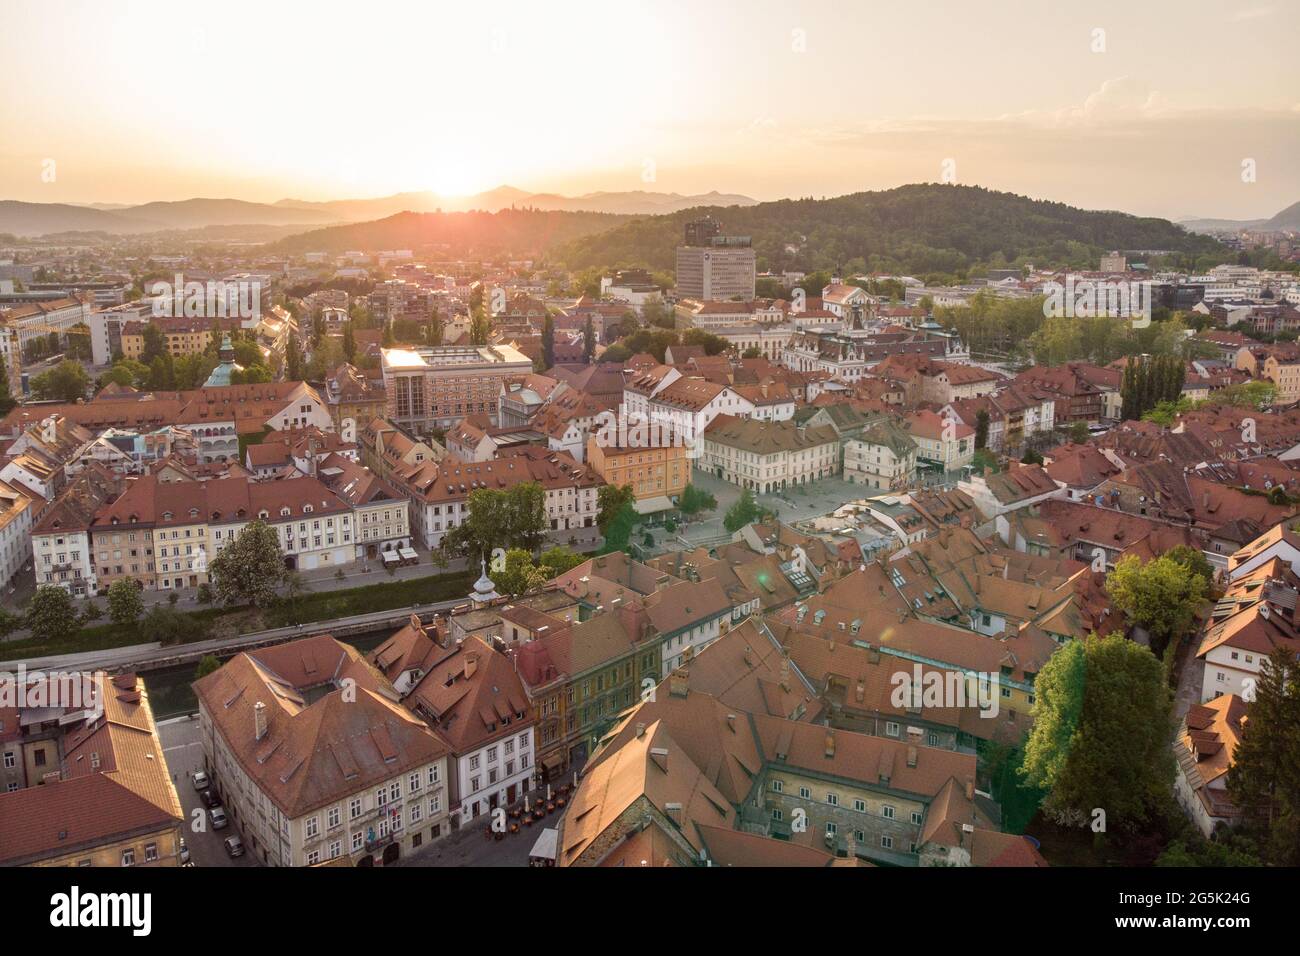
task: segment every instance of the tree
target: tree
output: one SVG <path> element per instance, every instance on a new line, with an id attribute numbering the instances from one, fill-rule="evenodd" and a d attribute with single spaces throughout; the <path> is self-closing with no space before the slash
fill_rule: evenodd
<path id="1" fill-rule="evenodd" d="M 490 558 L 494 550 L 518 548 L 533 554 L 544 540 L 548 524 L 545 508 L 545 491 L 537 482 L 526 482 L 504 490 L 479 488 L 471 492 L 468 500 L 469 516 L 444 536 L 442 546 L 448 553 L 467 558 L 472 564 Z"/>
<path id="2" fill-rule="evenodd" d="M 0 361 L 0 416 L 5 415 L 17 405 L 17 401 L 11 394 L 11 382 L 8 373 L 6 362 Z"/>
<path id="3" fill-rule="evenodd" d="M 612 553 L 627 550 L 631 542 L 631 535 L 640 518 L 631 501 L 625 501 L 609 521 L 606 529 L 602 532 L 605 540 L 602 553 Z"/>
<path id="4" fill-rule="evenodd" d="M 286 353 L 285 372 L 287 381 L 301 381 L 303 369 L 302 355 L 296 333 L 290 332 L 286 346 Z"/>
<path id="5" fill-rule="evenodd" d="M 139 632 L 146 642 L 156 642 L 163 646 L 184 642 L 187 638 L 194 638 L 196 634 L 192 621 L 188 616 L 170 606 L 154 605 L 141 619 L 138 626 Z"/>
<path id="6" fill-rule="evenodd" d="M 4 608 L 0 607 L 0 639 L 8 636 L 23 626 L 24 620 L 22 616 L 13 613 Z"/>
<path id="7" fill-rule="evenodd" d="M 548 579 L 565 573 L 583 562 L 584 558 L 567 547 L 558 545 L 543 552 L 539 559 L 539 566 L 551 569 Z"/>
<path id="8" fill-rule="evenodd" d="M 264 608 L 272 604 L 288 575 L 277 533 L 259 518 L 245 526 L 231 543 L 227 544 L 211 562 L 209 574 L 217 600 L 225 605 L 250 604 L 258 608 Z"/>
<path id="9" fill-rule="evenodd" d="M 1089 439 L 1090 435 L 1087 423 L 1083 421 L 1075 421 L 1070 426 L 1069 431 L 1070 441 L 1077 444 L 1085 444 Z"/>
<path id="10" fill-rule="evenodd" d="M 342 347 L 343 355 L 349 363 L 354 363 L 356 356 L 356 344 L 353 329 L 353 323 L 350 321 L 345 324 L 342 342 Z"/>
<path id="11" fill-rule="evenodd" d="M 1300 668 L 1293 653 L 1279 644 L 1262 664 L 1249 705 L 1248 716 L 1227 779 L 1229 794 L 1248 820 L 1263 825 L 1270 835 L 1268 854 L 1277 865 L 1295 865 L 1300 859 L 1300 789 Z"/>
<path id="12" fill-rule="evenodd" d="M 740 498 L 726 511 L 724 518 L 724 527 L 728 532 L 733 533 L 745 526 L 759 519 L 762 513 L 751 490 L 745 487 L 742 491 Z"/>
<path id="13" fill-rule="evenodd" d="M 215 655 L 207 654 L 202 657 L 196 669 L 194 680 L 196 682 L 209 674 L 214 672 L 220 669 L 221 665 L 220 661 Z"/>
<path id="14" fill-rule="evenodd" d="M 1129 555 L 1120 559 L 1106 579 L 1105 589 L 1115 606 L 1124 612 L 1131 622 L 1144 628 L 1149 633 L 1152 653 L 1160 657 L 1171 640 L 1178 640 L 1191 631 L 1197 613 L 1208 594 L 1208 580 L 1179 561 L 1166 555 L 1143 564 L 1137 555 Z"/>
<path id="15" fill-rule="evenodd" d="M 1069 642 L 1049 658 L 1035 679 L 1034 724 L 1027 741 L 1021 773 L 1031 785 L 1049 789 L 1044 808 L 1060 813 L 1081 813 L 1089 820 L 1099 808 L 1108 822 L 1131 828 L 1153 818 L 1165 809 L 1173 785 L 1174 767 L 1170 741 L 1172 733 L 1172 703 L 1161 662 L 1146 649 L 1117 634 Z"/>
<path id="16" fill-rule="evenodd" d="M 52 584 L 38 586 L 27 608 L 26 623 L 31 635 L 39 641 L 46 642 L 70 636 L 78 630 L 78 615 L 71 596 L 64 588 Z"/>
<path id="17" fill-rule="evenodd" d="M 135 624 L 143 612 L 144 608 L 140 590 L 135 580 L 128 578 L 120 578 L 111 584 L 108 590 L 108 600 L 110 617 L 114 624 L 124 626 Z"/>
<path id="18" fill-rule="evenodd" d="M 1185 545 L 1179 545 L 1163 553 L 1163 557 L 1170 559 L 1187 568 L 1193 573 L 1201 575 L 1208 582 L 1213 582 L 1215 571 L 1202 550 Z"/>
<path id="19" fill-rule="evenodd" d="M 679 500 L 679 510 L 686 515 L 693 515 L 705 510 L 715 510 L 717 506 L 716 497 L 710 493 L 701 490 L 692 484 L 687 484 Z"/>
<path id="20" fill-rule="evenodd" d="M 545 318 L 542 335 L 542 353 L 543 371 L 551 369 L 555 365 L 554 356 L 554 344 L 555 332 L 553 316 L 548 313 Z"/>
<path id="21" fill-rule="evenodd" d="M 54 368 L 35 377 L 30 384 L 33 395 L 40 400 L 57 400 L 72 402 L 85 398 L 90 385 L 90 378 L 82 365 L 78 362 L 66 359 Z"/>
<path id="22" fill-rule="evenodd" d="M 631 505 L 635 500 L 635 494 L 630 484 L 621 486 L 607 485 L 601 487 L 598 491 L 598 503 L 599 509 L 597 523 L 602 535 L 607 537 L 609 527 L 615 518 L 626 505 Z"/>
<path id="23" fill-rule="evenodd" d="M 542 587 L 553 575 L 547 573 L 548 569 L 534 564 L 530 552 L 522 549 L 511 549 L 506 552 L 504 562 L 495 563 L 488 573 L 498 591 L 511 596 L 522 594 Z"/>
<path id="24" fill-rule="evenodd" d="M 990 417 L 988 411 L 981 409 L 977 414 L 976 418 L 975 439 L 975 449 L 981 450 L 987 447 L 990 424 Z"/>
<path id="25" fill-rule="evenodd" d="M 583 340 L 583 352 L 584 362 L 590 363 L 594 354 L 595 344 L 595 336 L 592 318 L 589 314 L 585 321 Z"/>
<path id="26" fill-rule="evenodd" d="M 481 306 L 472 311 L 470 330 L 471 343 L 476 346 L 486 345 L 491 331 L 491 323 Z"/>

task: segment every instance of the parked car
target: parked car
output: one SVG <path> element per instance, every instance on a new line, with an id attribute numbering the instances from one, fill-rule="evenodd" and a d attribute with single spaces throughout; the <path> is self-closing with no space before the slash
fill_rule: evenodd
<path id="1" fill-rule="evenodd" d="M 220 806 L 221 802 L 215 791 L 211 789 L 201 791 L 200 796 L 203 803 L 209 809 Z"/>
<path id="2" fill-rule="evenodd" d="M 224 829 L 228 824 L 228 819 L 223 808 L 219 805 L 210 809 L 210 813 L 211 823 L 214 830 Z"/>
<path id="3" fill-rule="evenodd" d="M 179 856 L 182 866 L 190 861 L 190 852 L 184 838 L 180 838 L 179 845 Z"/>
<path id="4" fill-rule="evenodd" d="M 200 791 L 207 790 L 210 786 L 210 781 L 206 772 L 199 770 L 192 773 L 192 782 L 195 790 Z"/>
<path id="5" fill-rule="evenodd" d="M 233 836 L 225 839 L 224 844 L 226 851 L 230 858 L 236 858 L 244 855 L 245 849 L 240 836 Z"/>

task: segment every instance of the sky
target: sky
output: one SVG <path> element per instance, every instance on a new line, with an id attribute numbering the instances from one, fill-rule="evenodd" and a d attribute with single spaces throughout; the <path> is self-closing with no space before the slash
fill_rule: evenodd
<path id="1" fill-rule="evenodd" d="M 602 2 L 294 2 L 103 0 L 0 0 L 0 59 L 10 86 L 0 98 L 0 200 L 131 203 L 205 196 L 251 200 L 364 198 L 420 189 L 458 196 L 502 186 L 571 195 L 608 190 L 742 193 L 758 199 L 837 195 L 916 182 L 956 181 L 1082 206 L 1166 217 L 1264 218 L 1300 199 L 1300 2 L 1256 0 L 940 0 L 784 2 L 769 0 L 606 0 Z"/>

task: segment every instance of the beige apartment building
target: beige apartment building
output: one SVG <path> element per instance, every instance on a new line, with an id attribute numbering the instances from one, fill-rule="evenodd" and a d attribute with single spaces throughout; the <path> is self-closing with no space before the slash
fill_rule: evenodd
<path id="1" fill-rule="evenodd" d="M 343 860 L 354 866 L 385 865 L 449 833 L 448 744 L 399 703 L 397 691 L 358 651 L 323 634 L 238 655 L 222 667 L 195 683 L 204 760 L 232 821 L 239 826 L 249 851 L 268 866 L 309 866 Z"/>
<path id="2" fill-rule="evenodd" d="M 493 425 L 497 424 L 498 400 L 505 379 L 532 372 L 532 360 L 511 345 L 497 344 L 488 346 L 442 346 L 411 349 L 381 349 L 382 365 L 389 420 L 418 434 L 425 434 L 434 429 L 448 429 L 468 415 L 485 414 Z"/>

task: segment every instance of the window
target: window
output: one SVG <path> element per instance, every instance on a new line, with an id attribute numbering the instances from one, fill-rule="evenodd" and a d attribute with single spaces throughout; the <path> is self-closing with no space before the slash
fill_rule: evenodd
<path id="1" fill-rule="evenodd" d="M 361 816 L 363 803 L 362 799 L 360 797 L 351 799 L 349 809 L 350 819 L 355 819 Z"/>
<path id="2" fill-rule="evenodd" d="M 145 845 L 144 854 L 145 862 L 156 862 L 158 859 L 158 849 L 156 843 L 149 843 Z"/>
<path id="3" fill-rule="evenodd" d="M 439 781 L 440 773 L 440 769 L 437 765 L 428 767 L 427 778 L 430 786 L 436 785 Z"/>
<path id="4" fill-rule="evenodd" d="M 799 790 L 799 794 L 800 798 L 804 799 L 808 799 L 812 796 L 809 788 L 800 786 Z"/>
<path id="5" fill-rule="evenodd" d="M 772 820 L 779 822 L 783 820 L 783 814 L 782 810 L 778 808 L 774 808 L 772 811 Z"/>
<path id="6" fill-rule="evenodd" d="M 886 835 L 882 835 L 881 840 L 881 847 L 887 849 L 892 849 L 893 845 L 893 840 L 891 836 Z"/>
<path id="7" fill-rule="evenodd" d="M 305 830 L 305 837 L 312 838 L 317 836 L 319 831 L 319 819 L 316 815 L 306 819 Z"/>
<path id="8" fill-rule="evenodd" d="M 360 830 L 351 835 L 351 848 L 352 852 L 358 851 L 362 848 L 364 840 L 364 835 Z"/>
<path id="9" fill-rule="evenodd" d="M 922 821 L 922 814 L 917 811 L 912 811 L 910 815 L 911 823 L 915 825 L 920 825 Z"/>
<path id="10" fill-rule="evenodd" d="M 888 805 L 884 805 L 882 808 L 882 815 L 888 819 L 893 819 L 895 816 L 895 807 Z"/>
<path id="11" fill-rule="evenodd" d="M 838 806 L 839 802 L 838 799 L 838 795 L 833 793 L 827 793 L 826 797 L 826 801 L 828 805 L 834 806 Z"/>
<path id="12" fill-rule="evenodd" d="M 340 825 L 341 819 L 341 815 L 339 807 L 330 807 L 327 813 L 327 826 L 332 829 Z"/>
<path id="13" fill-rule="evenodd" d="M 866 804 L 864 800 L 860 798 L 854 800 L 854 810 L 858 812 L 866 812 Z"/>
<path id="14" fill-rule="evenodd" d="M 776 779 L 772 779 L 770 786 L 771 791 L 779 793 L 783 791 L 783 781 Z"/>
<path id="15" fill-rule="evenodd" d="M 833 822 L 827 822 L 826 827 L 826 835 L 829 837 L 833 837 L 837 835 L 838 829 L 837 824 Z"/>
<path id="16" fill-rule="evenodd" d="M 121 864 L 124 867 L 132 866 L 135 862 L 135 852 L 134 848 L 129 848 L 122 851 Z"/>

